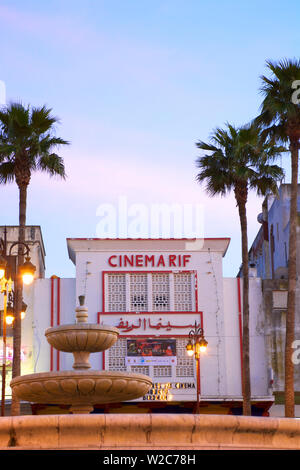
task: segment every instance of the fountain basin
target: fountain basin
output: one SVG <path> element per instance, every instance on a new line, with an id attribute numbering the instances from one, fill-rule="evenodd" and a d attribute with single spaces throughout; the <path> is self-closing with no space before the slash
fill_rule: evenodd
<path id="1" fill-rule="evenodd" d="M 14 378 L 10 384 L 13 391 L 20 400 L 38 403 L 62 404 L 71 405 L 71 413 L 88 413 L 92 411 L 95 404 L 100 404 L 131 400 L 142 397 L 148 392 L 152 384 L 152 380 L 147 376 L 140 374 L 121 372 L 99 371 L 93 370 L 83 371 L 69 371 L 49 372 L 25 375 Z"/>
<path id="2" fill-rule="evenodd" d="M 82 323 L 65 325 L 49 328 L 45 331 L 45 335 L 48 342 L 57 350 L 65 352 L 72 352 L 74 357 L 73 369 L 82 370 L 92 368 L 89 359 L 90 353 L 100 352 L 110 348 L 118 340 L 119 330 L 111 326 L 92 324 L 81 322 Z"/>
<path id="3" fill-rule="evenodd" d="M 63 352 L 86 351 L 91 353 L 103 351 L 110 348 L 117 341 L 119 333 L 118 329 L 111 326 L 85 323 L 79 323 L 77 324 L 63 325 L 55 327 L 49 328 L 45 331 L 45 335 L 49 343 L 56 349 Z"/>

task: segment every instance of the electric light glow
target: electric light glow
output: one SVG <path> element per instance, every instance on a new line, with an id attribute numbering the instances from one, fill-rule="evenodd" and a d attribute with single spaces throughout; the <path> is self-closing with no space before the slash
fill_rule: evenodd
<path id="1" fill-rule="evenodd" d="M 22 276 L 23 283 L 26 285 L 30 285 L 33 281 L 34 280 L 34 276 L 30 273 L 24 273 Z"/>
<path id="2" fill-rule="evenodd" d="M 13 324 L 14 320 L 14 316 L 11 314 L 7 314 L 5 318 L 6 324 L 10 326 L 11 325 Z"/>

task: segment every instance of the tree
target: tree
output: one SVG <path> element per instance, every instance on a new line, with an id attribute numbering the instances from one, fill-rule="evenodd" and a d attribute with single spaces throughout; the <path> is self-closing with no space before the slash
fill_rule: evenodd
<path id="1" fill-rule="evenodd" d="M 213 134 L 209 144 L 199 141 L 196 145 L 199 149 L 211 153 L 198 157 L 196 164 L 200 171 L 197 176 L 197 181 L 201 183 L 206 182 L 206 192 L 211 196 L 221 195 L 225 196 L 233 190 L 238 207 L 241 230 L 243 285 L 243 341 L 242 374 L 243 415 L 251 415 L 251 393 L 250 374 L 249 345 L 249 288 L 247 218 L 246 207 L 249 190 L 255 190 L 258 195 L 264 195 L 268 192 L 277 193 L 277 181 L 282 178 L 283 172 L 281 168 L 271 163 L 285 148 L 274 146 L 261 132 L 260 128 L 255 125 L 247 125 L 238 129 L 228 123 L 226 130 L 218 128 Z"/>
<path id="2" fill-rule="evenodd" d="M 20 103 L 12 103 L 0 110 L 0 185 L 15 181 L 19 190 L 19 234 L 18 241 L 20 242 L 17 261 L 19 267 L 25 261 L 21 244 L 25 242 L 25 234 L 27 203 L 27 192 L 32 173 L 36 171 L 46 172 L 51 176 L 57 175 L 63 178 L 66 177 L 63 159 L 52 151 L 55 147 L 68 144 L 65 140 L 55 136 L 54 127 L 58 120 L 50 114 L 52 110 L 45 107 L 26 107 Z M 15 293 L 15 313 L 13 347 L 13 358 L 12 377 L 21 375 L 21 363 L 20 359 L 21 349 L 21 320 L 20 315 L 22 303 L 22 295 L 23 287 L 21 279 L 17 276 L 14 289 Z M 16 415 L 20 414 L 19 402 L 13 396 L 11 414 Z"/>
<path id="3" fill-rule="evenodd" d="M 261 77 L 262 82 L 261 91 L 264 97 L 261 107 L 261 114 L 255 119 L 256 123 L 264 126 L 264 131 L 274 142 L 288 144 L 291 155 L 291 193 L 290 208 L 289 241 L 288 282 L 288 301 L 286 319 L 285 365 L 285 417 L 294 417 L 295 404 L 294 397 L 294 366 L 292 359 L 295 330 L 296 286 L 297 278 L 296 255 L 297 237 L 296 233 L 297 227 L 297 203 L 298 181 L 298 156 L 300 133 L 300 101 L 297 96 L 297 89 L 300 84 L 300 61 L 285 59 L 277 63 L 268 61 L 267 66 L 271 74 L 271 79 L 265 76 Z"/>

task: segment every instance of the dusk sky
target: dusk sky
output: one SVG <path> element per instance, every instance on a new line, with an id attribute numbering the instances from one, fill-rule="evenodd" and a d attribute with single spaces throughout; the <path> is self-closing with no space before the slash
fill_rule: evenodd
<path id="1" fill-rule="evenodd" d="M 95 237 L 98 222 L 97 209 L 103 203 L 117 205 L 120 197 L 127 198 L 128 204 L 204 204 L 204 236 L 209 237 L 231 237 L 231 244 L 224 261 L 224 276 L 235 277 L 241 263 L 240 232 L 238 213 L 233 194 L 225 198 L 209 198 L 197 183 L 195 160 L 199 154 L 195 144 L 198 140 L 208 141 L 212 130 L 229 122 L 237 126 L 246 124 L 258 114 L 262 98 L 259 92 L 260 76 L 267 73 L 266 60 L 298 57 L 300 40 L 300 5 L 298 0 L 205 1 L 199 0 L 85 0 L 51 0 L 41 2 L 36 0 L 0 0 L 0 80 L 6 84 L 6 101 L 17 101 L 37 106 L 46 104 L 60 120 L 56 133 L 72 144 L 58 152 L 64 159 L 68 178 L 64 181 L 50 178 L 46 175 L 33 174 L 28 194 L 27 225 L 41 225 L 45 244 L 47 276 L 75 277 L 74 266 L 67 256 L 66 237 Z M 15 184 L 0 187 L 1 213 L 0 225 L 18 225 L 18 192 Z M 251 194 L 248 204 L 249 232 L 249 247 L 260 227 L 256 217 L 261 210 L 262 199 Z M 290 182 L 290 159 L 288 154 L 282 161 L 287 171 L 285 182 Z"/>

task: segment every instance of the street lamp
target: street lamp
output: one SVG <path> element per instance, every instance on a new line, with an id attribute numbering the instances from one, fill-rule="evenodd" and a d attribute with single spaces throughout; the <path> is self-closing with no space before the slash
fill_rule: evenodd
<path id="1" fill-rule="evenodd" d="M 0 281 L 1 290 L 0 291 L 4 295 L 3 308 L 3 320 L 2 333 L 3 341 L 2 364 L 2 385 L 1 408 L 1 416 L 5 416 L 5 400 L 6 378 L 6 372 L 7 350 L 7 326 L 12 326 L 15 319 L 14 310 L 14 291 L 12 288 L 12 282 L 11 278 L 7 280 L 4 275 Z M 25 314 L 27 307 L 26 303 L 22 301 L 22 309 L 20 313 L 21 320 L 25 318 Z"/>
<path id="2" fill-rule="evenodd" d="M 6 336 L 7 314 L 7 299 L 8 295 L 11 290 L 12 282 L 9 281 L 3 276 L 1 280 L 1 291 L 4 295 L 3 319 L 3 331 L 2 333 L 3 337 L 3 341 L 2 364 L 2 387 L 1 408 L 1 416 L 5 416 L 5 397 L 6 375 Z"/>
<path id="3" fill-rule="evenodd" d="M 33 282 L 34 278 L 34 274 L 36 270 L 36 267 L 30 262 L 30 258 L 31 257 L 27 256 L 25 262 L 19 267 L 19 271 L 22 278 L 24 284 L 29 285 Z"/>
<path id="4" fill-rule="evenodd" d="M 186 344 L 186 349 L 187 353 L 190 357 L 194 356 L 196 361 L 197 385 L 197 399 L 196 414 L 199 414 L 200 408 L 200 365 L 199 361 L 200 357 L 200 353 L 206 352 L 208 344 L 204 337 L 204 333 L 203 328 L 199 327 L 195 321 L 195 327 L 189 333 L 189 340 L 187 346 Z"/>
<path id="5" fill-rule="evenodd" d="M 13 323 L 15 318 L 14 314 L 14 310 L 11 302 L 10 301 L 7 303 L 6 312 L 6 317 L 5 319 L 6 325 L 11 326 Z"/>
<path id="6" fill-rule="evenodd" d="M 1 415 L 5 416 L 5 398 L 6 376 L 6 325 L 12 325 L 15 319 L 14 312 L 15 310 L 17 316 L 21 319 L 25 317 L 25 313 L 27 306 L 23 301 L 19 303 L 17 298 L 16 291 L 12 289 L 13 282 L 21 280 L 28 286 L 33 281 L 36 268 L 30 261 L 30 248 L 25 242 L 15 242 L 11 244 L 8 256 L 7 251 L 6 228 L 4 234 L 4 239 L 0 239 L 0 292 L 4 294 L 3 321 L 3 343 L 2 366 L 2 390 Z M 17 270 L 13 274 L 13 280 L 12 277 L 12 265 L 7 261 L 10 261 L 14 255 L 12 255 L 12 251 L 15 246 L 19 246 L 20 251 L 23 247 L 23 254 L 26 258 L 24 263 L 19 266 Z M 20 311 L 16 311 L 19 304 Z"/>

